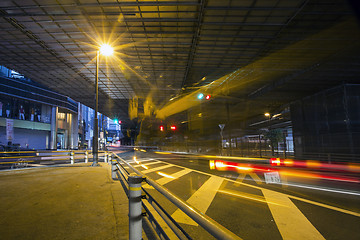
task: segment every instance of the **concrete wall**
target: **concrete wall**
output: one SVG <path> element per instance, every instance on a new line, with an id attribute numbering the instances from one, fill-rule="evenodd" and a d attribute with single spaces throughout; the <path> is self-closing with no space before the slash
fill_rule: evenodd
<path id="1" fill-rule="evenodd" d="M 354 160 L 359 161 L 360 153 L 360 96 L 360 85 L 349 84 L 333 88 L 295 102 L 291 106 L 291 117 L 293 125 L 294 135 L 295 153 L 296 157 L 313 156 L 317 155 L 326 159 L 331 160 L 333 155 L 345 155 L 344 159 L 348 156 L 352 156 Z"/>

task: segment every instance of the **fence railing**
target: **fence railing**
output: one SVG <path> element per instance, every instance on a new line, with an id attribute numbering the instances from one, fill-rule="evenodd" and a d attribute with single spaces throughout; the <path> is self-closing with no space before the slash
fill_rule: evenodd
<path id="1" fill-rule="evenodd" d="M 69 164 L 67 163 L 73 164 L 77 162 L 83 162 L 87 163 L 92 156 L 92 152 L 87 150 L 68 150 L 54 151 L 45 150 L 41 151 L 14 151 L 0 152 L 0 169 L 17 168 L 22 168 L 34 166 L 38 166 L 40 164 Z M 107 162 L 108 157 L 109 153 L 106 151 L 99 151 L 99 156 L 104 160 L 102 161 Z"/>
<path id="2" fill-rule="evenodd" d="M 217 239 L 242 239 L 204 214 L 194 208 L 173 194 L 167 189 L 135 168 L 116 154 L 112 153 L 115 157 L 111 162 L 112 166 L 112 178 L 115 180 L 120 180 L 123 185 L 127 190 L 127 194 L 129 199 L 129 240 L 137 240 L 142 238 L 142 220 L 148 219 L 146 220 L 153 224 L 150 226 L 155 226 L 154 229 L 161 239 L 193 239 L 171 216 L 152 194 L 140 185 L 143 181 L 155 189 L 159 193 L 187 215 L 209 233 Z M 145 213 L 142 212 L 142 207 L 145 211 Z"/>

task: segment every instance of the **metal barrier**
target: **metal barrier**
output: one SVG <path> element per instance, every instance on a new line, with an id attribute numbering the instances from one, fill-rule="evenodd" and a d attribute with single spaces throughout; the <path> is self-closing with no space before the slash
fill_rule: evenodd
<path id="1" fill-rule="evenodd" d="M 230 231 L 204 214 L 193 208 L 152 179 L 143 174 L 117 155 L 118 154 L 112 153 L 116 158 L 108 162 L 112 164 L 112 178 L 115 180 L 119 180 L 127 185 L 129 202 L 129 240 L 138 240 L 142 239 L 142 229 L 141 222 L 144 216 L 146 216 L 161 239 L 192 239 L 190 235 L 180 226 L 149 192 L 141 186 L 141 182 L 144 181 L 160 193 L 168 200 L 180 209 L 209 233 L 217 239 L 242 239 Z M 145 212 L 146 213 L 142 213 L 141 204 Z M 131 173 L 127 170 L 131 170 Z"/>
<path id="2" fill-rule="evenodd" d="M 27 167 L 38 166 L 38 164 L 51 163 L 67 163 L 74 164 L 77 162 L 88 162 L 88 158 L 92 156 L 91 151 L 89 154 L 89 150 L 73 150 L 49 151 L 45 150 L 37 151 L 18 151 L 0 152 L 0 169 L 26 168 Z M 99 156 L 103 158 L 104 162 L 107 162 L 108 156 L 108 151 L 99 151 Z"/>

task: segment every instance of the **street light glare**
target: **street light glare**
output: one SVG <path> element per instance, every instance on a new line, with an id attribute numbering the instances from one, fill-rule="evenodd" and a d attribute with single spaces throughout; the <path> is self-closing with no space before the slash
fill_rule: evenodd
<path id="1" fill-rule="evenodd" d="M 113 54 L 114 50 L 113 49 L 110 45 L 106 44 L 105 44 L 101 46 L 100 49 L 100 53 L 105 56 L 109 56 Z"/>
<path id="2" fill-rule="evenodd" d="M 270 116 L 270 112 L 269 114 L 268 112 L 264 114 L 267 118 L 268 117 Z"/>

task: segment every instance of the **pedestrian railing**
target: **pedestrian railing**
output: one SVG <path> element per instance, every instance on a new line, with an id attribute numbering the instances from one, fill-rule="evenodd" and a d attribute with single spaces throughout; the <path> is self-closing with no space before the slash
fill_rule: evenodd
<path id="1" fill-rule="evenodd" d="M 152 194 L 142 186 L 143 182 L 147 183 L 168 200 L 213 236 L 218 239 L 242 239 L 221 225 L 183 201 L 152 179 L 142 173 L 113 152 L 114 158 L 108 162 L 112 164 L 112 178 L 115 180 L 120 180 L 126 187 L 127 193 L 129 200 L 129 240 L 138 240 L 142 239 L 142 233 L 143 229 L 142 224 L 143 220 L 148 221 L 155 231 L 160 239 L 193 239 L 171 216 L 166 210 Z"/>
<path id="2" fill-rule="evenodd" d="M 73 164 L 79 162 L 83 162 L 87 163 L 92 156 L 92 152 L 89 150 L 68 150 L 54 151 L 44 150 L 42 151 L 14 151 L 0 152 L 0 169 L 19 168 L 23 168 L 36 166 L 50 164 Z M 99 157 L 102 161 L 107 162 L 108 156 L 108 151 L 99 151 Z"/>

